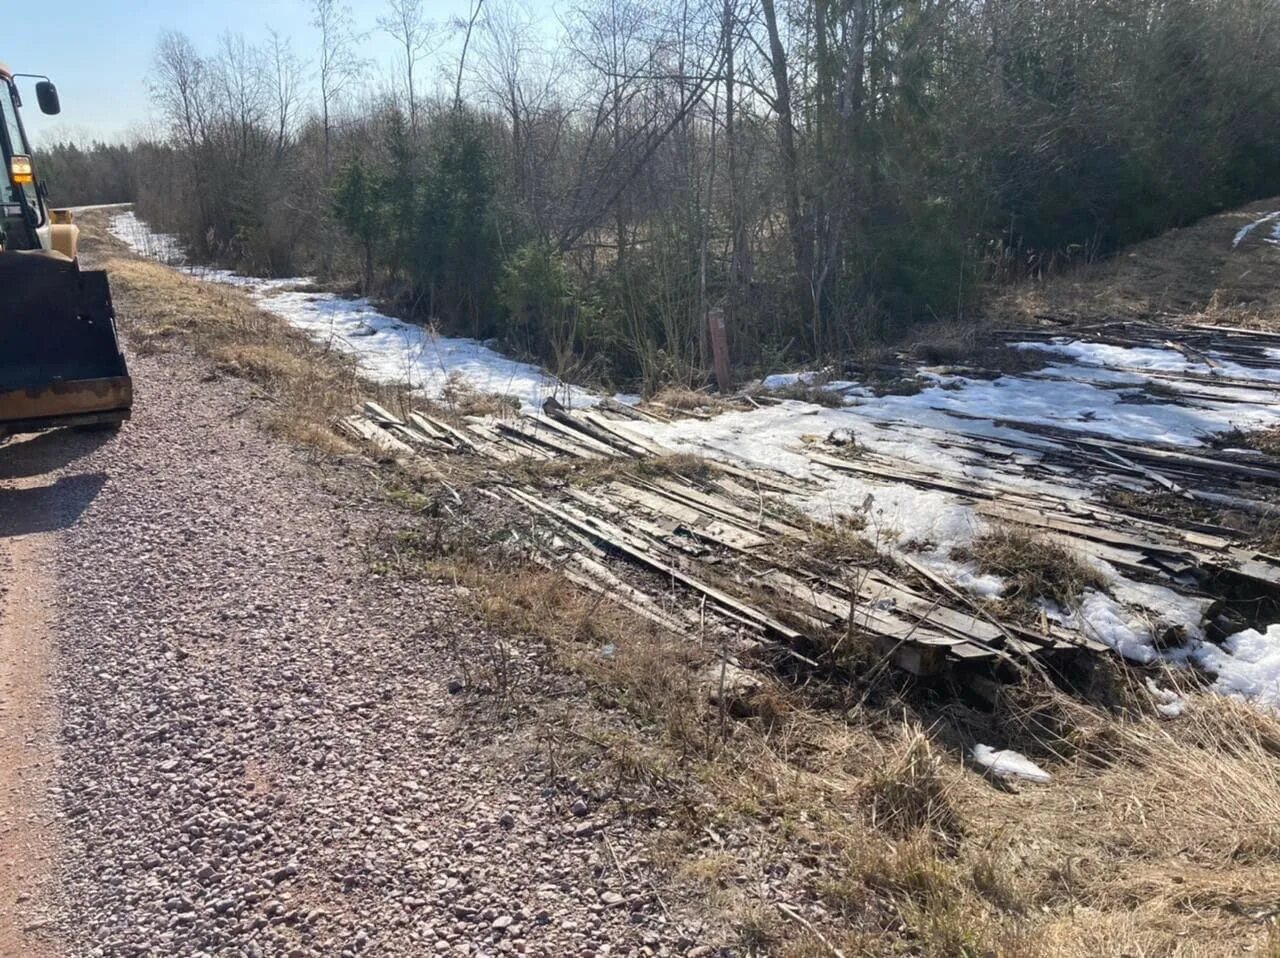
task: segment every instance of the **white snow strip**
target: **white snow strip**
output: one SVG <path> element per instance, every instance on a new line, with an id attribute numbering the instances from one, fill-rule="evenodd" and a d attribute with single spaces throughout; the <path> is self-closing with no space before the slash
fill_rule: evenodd
<path id="1" fill-rule="evenodd" d="M 971 758 L 979 765 L 987 769 L 995 776 L 1001 778 L 1020 778 L 1039 783 L 1047 783 L 1051 781 L 1051 774 L 1020 753 L 1012 750 L 997 750 L 985 744 L 975 744 L 971 751 Z"/>
<path id="2" fill-rule="evenodd" d="M 130 207 L 131 203 L 114 203 L 112 204 L 96 204 L 68 207 L 68 209 L 73 213 L 85 212 L 101 210 L 116 209 L 124 210 Z"/>
<path id="3" fill-rule="evenodd" d="M 1263 633 L 1253 629 L 1243 631 L 1227 638 L 1221 648 L 1205 642 L 1196 653 L 1196 659 L 1202 667 L 1216 675 L 1214 687 L 1220 693 L 1241 698 L 1263 709 L 1280 711 L 1280 624 L 1273 624 Z"/>
<path id="4" fill-rule="evenodd" d="M 1109 595 L 1089 589 L 1084 593 L 1079 611 L 1063 619 L 1063 623 L 1112 648 L 1126 659 L 1141 664 L 1150 664 L 1162 658 L 1155 646 L 1155 639 L 1149 624 L 1141 614 L 1131 609 L 1127 609 Z"/>
<path id="5" fill-rule="evenodd" d="M 439 335 L 429 328 L 396 320 L 378 311 L 367 298 L 347 299 L 333 293 L 287 291 L 310 281 L 305 278 L 265 279 L 244 276 L 225 270 L 187 267 L 184 251 L 176 237 L 153 231 L 130 210 L 111 218 L 110 231 L 138 253 L 182 269 L 203 280 L 244 287 L 263 309 L 305 331 L 314 339 L 355 356 L 363 372 L 376 380 L 407 385 L 431 397 L 439 397 L 452 377 L 461 377 L 477 390 L 515 397 L 526 407 L 537 408 L 551 395 L 568 407 L 593 406 L 599 399 L 589 392 L 567 384 L 535 365 L 515 361 L 472 339 Z"/>
<path id="6" fill-rule="evenodd" d="M 1015 348 L 1027 350 L 1042 350 L 1065 354 L 1086 365 L 1102 367 L 1126 367 L 1130 369 L 1144 369 L 1157 372 L 1196 373 L 1225 376 L 1230 378 L 1280 383 L 1280 369 L 1263 369 L 1245 366 L 1223 360 L 1215 368 L 1190 359 L 1174 349 L 1151 347 L 1127 347 L 1101 343 L 1059 339 L 1049 342 L 1024 342 L 1012 344 Z"/>
<path id="7" fill-rule="evenodd" d="M 584 390 L 565 384 L 537 366 L 513 360 L 472 339 L 442 336 L 421 325 L 406 323 L 380 313 L 366 298 L 348 300 L 329 293 L 284 292 L 259 298 L 261 307 L 309 334 L 318 341 L 330 343 L 356 356 L 363 370 L 377 380 L 407 384 L 429 396 L 439 397 L 451 378 L 459 376 L 479 391 L 517 397 L 525 407 L 539 409 L 545 399 L 553 395 L 566 406 L 593 406 L 599 399 Z"/>
<path id="8" fill-rule="evenodd" d="M 1280 216 L 1280 211 L 1275 211 L 1265 215 L 1259 219 L 1241 228 L 1235 235 L 1232 245 L 1233 249 L 1239 246 L 1242 241 L 1256 228 L 1269 222 Z"/>
<path id="9" fill-rule="evenodd" d="M 802 371 L 777 374 L 766 376 L 761 382 L 761 386 L 766 389 L 778 389 L 798 385 L 807 385 L 813 383 L 819 374 L 814 371 Z"/>

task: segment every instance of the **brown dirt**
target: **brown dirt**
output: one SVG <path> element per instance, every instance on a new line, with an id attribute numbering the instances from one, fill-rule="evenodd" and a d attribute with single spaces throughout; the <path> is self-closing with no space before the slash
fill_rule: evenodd
<path id="1" fill-rule="evenodd" d="M 55 652 L 49 620 L 50 533 L 22 524 L 22 502 L 34 505 L 48 493 L 58 494 L 34 477 L 14 477 L 0 464 L 0 897 L 0 955 L 42 958 L 58 953 L 46 936 L 48 910 L 56 898 L 54 860 L 59 843 L 58 824 L 47 799 L 58 754 L 56 740 L 57 704 L 51 688 Z M 56 510 L 56 502 L 44 501 L 35 507 Z M 0 457 L 11 454 L 0 439 Z"/>

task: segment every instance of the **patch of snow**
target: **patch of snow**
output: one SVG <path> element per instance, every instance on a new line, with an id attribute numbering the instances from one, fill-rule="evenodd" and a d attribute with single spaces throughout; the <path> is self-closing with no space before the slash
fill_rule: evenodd
<path id="1" fill-rule="evenodd" d="M 957 588 L 985 598 L 996 598 L 1004 594 L 1008 584 L 998 575 L 980 572 L 975 563 L 968 561 L 963 562 L 955 560 L 935 549 L 912 556 L 917 563 L 952 583 Z"/>
<path id="2" fill-rule="evenodd" d="M 374 379 L 405 384 L 431 397 L 439 397 L 451 378 L 459 375 L 477 390 L 517 397 L 525 407 L 539 408 L 545 399 L 553 395 L 566 406 L 593 406 L 599 399 L 587 391 L 567 385 L 539 367 L 510 359 L 473 339 L 442 336 L 425 327 L 383 315 L 366 299 L 345 299 L 331 293 L 281 292 L 257 298 L 261 307 L 307 333 L 317 341 L 327 343 L 355 355 L 362 369 Z"/>
<path id="3" fill-rule="evenodd" d="M 855 512 L 867 516 L 867 537 L 883 541 L 930 543 L 945 551 L 967 543 L 986 527 L 969 506 L 946 492 L 918 489 L 901 483 L 887 484 L 868 477 L 833 470 L 810 461 L 803 451 L 815 437 L 824 437 L 842 428 L 851 430 L 857 442 L 881 448 L 910 446 L 919 459 L 937 458 L 934 445 L 905 433 L 884 437 L 870 434 L 859 414 L 863 407 L 833 409 L 789 401 L 763 409 L 727 412 L 709 420 L 680 420 L 670 423 L 634 422 L 627 427 L 678 451 L 695 453 L 726 461 L 774 469 L 799 479 L 822 478 L 822 490 L 814 495 L 792 497 L 792 503 L 815 518 L 827 522 Z M 872 508 L 863 512 L 868 496 L 872 498 Z"/>
<path id="4" fill-rule="evenodd" d="M 1141 664 L 1150 664 L 1163 658 L 1155 645 L 1155 637 L 1149 624 L 1139 612 L 1126 608 L 1109 595 L 1093 590 L 1085 591 L 1078 611 L 1062 617 L 1062 624 L 1110 647 L 1127 660 Z"/>
<path id="5" fill-rule="evenodd" d="M 760 382 L 763 389 L 779 389 L 797 385 L 810 385 L 821 375 L 815 371 L 802 371 L 776 374 L 767 376 Z"/>
<path id="6" fill-rule="evenodd" d="M 1130 347 L 1078 340 L 1056 339 L 1050 342 L 1023 342 L 1012 344 L 1016 349 L 1060 352 L 1088 366 L 1145 370 L 1157 372 L 1197 372 L 1209 375 L 1221 375 L 1236 379 L 1280 382 L 1280 369 L 1261 369 L 1222 360 L 1215 368 L 1191 359 L 1176 350 L 1156 347 Z"/>
<path id="7" fill-rule="evenodd" d="M 1162 716 L 1168 718 L 1175 718 L 1180 716 L 1185 712 L 1187 705 L 1186 701 L 1175 691 L 1161 688 L 1151 677 L 1147 677 L 1145 685 L 1157 703 L 1156 710 Z"/>
<path id="8" fill-rule="evenodd" d="M 1211 598 L 1184 595 L 1166 587 L 1149 583 L 1140 583 L 1117 574 L 1110 582 L 1110 592 L 1115 599 L 1131 607 L 1147 610 L 1159 630 L 1163 633 L 1172 629 L 1181 632 L 1186 641 L 1194 645 L 1204 639 L 1203 621 L 1213 602 Z"/>
<path id="9" fill-rule="evenodd" d="M 1222 694 L 1238 697 L 1268 710 L 1280 710 L 1280 624 L 1273 624 L 1263 633 L 1253 629 L 1243 631 L 1227 638 L 1220 647 L 1205 642 L 1199 649 L 1195 658 L 1201 666 L 1216 675 L 1214 689 Z"/>
<path id="10" fill-rule="evenodd" d="M 971 757 L 975 763 L 987 769 L 995 776 L 1001 778 L 1020 778 L 1039 783 L 1047 783 L 1051 781 L 1052 775 L 1018 752 L 1006 749 L 998 750 L 984 744 L 975 744 L 971 751 Z"/>
<path id="11" fill-rule="evenodd" d="M 111 218 L 108 231 L 121 240 L 134 252 L 142 256 L 173 266 L 181 266 L 187 262 L 187 257 L 177 236 L 152 230 L 145 222 L 138 218 L 131 208 Z"/>
<path id="12" fill-rule="evenodd" d="M 1232 249 L 1238 247 L 1243 240 L 1256 228 L 1280 217 L 1280 211 L 1276 211 L 1264 215 L 1263 217 L 1243 227 L 1236 233 L 1232 243 Z M 1277 226 L 1277 230 L 1273 232 L 1273 236 L 1280 230 Z"/>

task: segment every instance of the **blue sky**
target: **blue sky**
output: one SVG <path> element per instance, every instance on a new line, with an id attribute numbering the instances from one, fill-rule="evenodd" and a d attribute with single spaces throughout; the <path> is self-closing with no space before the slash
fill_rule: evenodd
<path id="1" fill-rule="evenodd" d="M 229 30 L 243 34 L 252 41 L 260 40 L 270 27 L 291 38 L 296 51 L 307 60 L 316 41 L 307 0 L 117 0 L 64 0 L 35 9 L 28 21 L 34 27 L 29 48 L 19 45 L 0 48 L 0 57 L 16 72 L 48 74 L 58 87 L 64 109 L 60 117 L 46 118 L 37 111 L 30 80 L 19 80 L 27 108 L 23 114 L 33 141 L 66 135 L 115 139 L 146 123 L 150 115 L 145 79 L 151 68 L 156 39 L 166 28 L 185 32 L 202 52 L 212 52 L 219 34 Z M 376 29 L 376 19 L 384 10 L 383 0 L 351 3 L 358 30 L 370 32 L 363 54 L 377 65 L 368 82 L 376 83 L 377 71 L 387 71 L 394 55 L 394 44 Z M 469 0 L 428 0 L 428 15 L 436 21 L 467 14 Z"/>

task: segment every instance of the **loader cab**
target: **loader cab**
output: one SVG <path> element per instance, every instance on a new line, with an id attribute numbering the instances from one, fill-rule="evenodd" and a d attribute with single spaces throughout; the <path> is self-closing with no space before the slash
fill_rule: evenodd
<path id="1" fill-rule="evenodd" d="M 5 183 L 0 190 L 0 229 L 5 249 L 20 250 L 49 249 L 50 245 L 48 234 L 49 211 L 33 169 L 31 148 L 21 121 L 20 110 L 22 101 L 12 75 L 0 66 L 0 147 L 3 151 Z M 56 103 L 56 89 L 53 96 Z"/>

